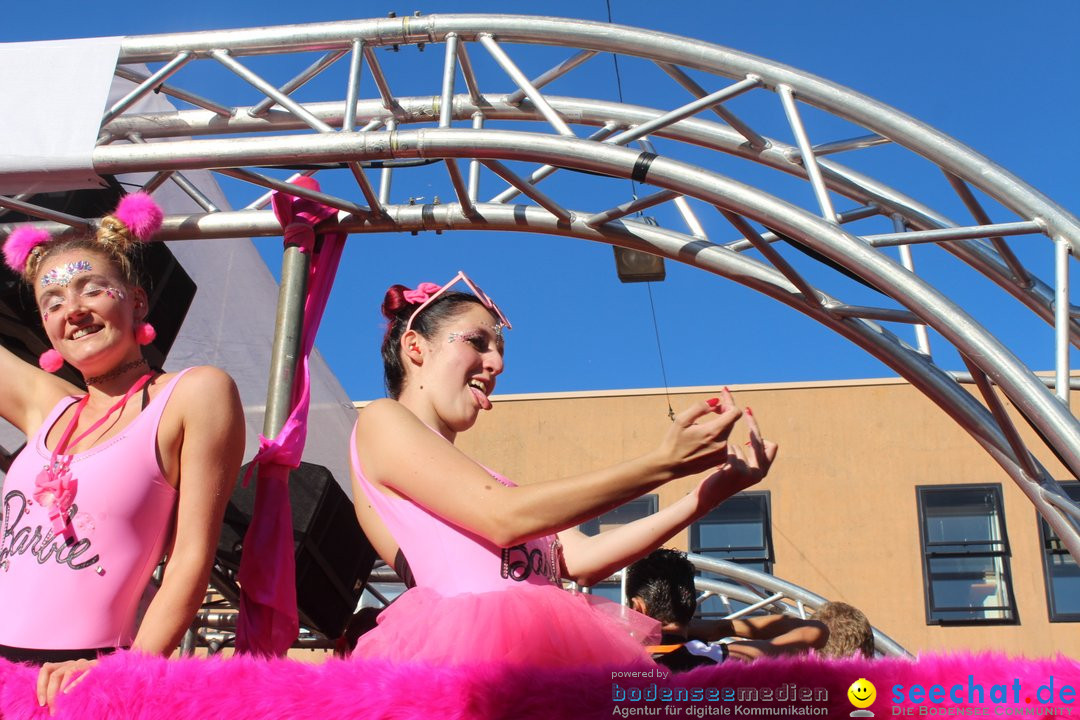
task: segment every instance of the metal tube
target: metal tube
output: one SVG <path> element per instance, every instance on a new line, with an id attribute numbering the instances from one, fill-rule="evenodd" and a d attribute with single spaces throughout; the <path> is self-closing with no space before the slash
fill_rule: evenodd
<path id="1" fill-rule="evenodd" d="M 396 104 L 380 64 L 375 55 L 374 50 L 371 45 L 365 44 L 363 48 L 363 53 L 373 77 L 382 99 L 382 104 L 384 108 L 393 112 L 395 108 Z"/>
<path id="2" fill-rule="evenodd" d="M 504 179 L 516 187 L 524 194 L 532 199 L 560 219 L 566 221 L 571 220 L 571 214 L 534 186 L 524 180 L 502 163 L 496 160 L 488 159 L 483 159 L 479 161 Z"/>
<path id="3" fill-rule="evenodd" d="M 543 116 L 555 129 L 562 136 L 575 137 L 573 132 L 537 89 L 531 83 L 507 54 L 503 50 L 490 34 L 482 33 L 476 37 L 484 46 L 500 66 L 536 107 Z"/>
<path id="4" fill-rule="evenodd" d="M 104 115 L 102 121 L 103 126 L 122 113 L 141 98 L 154 89 L 154 87 L 173 75 L 195 57 L 189 52 L 181 52 L 164 66 L 147 78 L 116 103 Z"/>
<path id="5" fill-rule="evenodd" d="M 456 72 L 457 49 L 459 45 L 459 36 L 451 32 L 446 38 L 446 43 L 439 112 L 439 127 L 444 128 L 450 127 L 453 114 L 453 102 Z M 450 172 L 453 178 L 453 171 Z"/>
<path id="6" fill-rule="evenodd" d="M 873 247 L 884 247 L 965 240 L 982 239 L 993 233 L 1002 236 L 1042 233 L 1042 225 L 1033 221 L 1016 222 L 962 227 L 953 227 L 930 230 L 899 232 L 883 234 L 864 235 L 864 240 Z"/>
<path id="7" fill-rule="evenodd" d="M 1070 245 L 1065 239 L 1060 237 L 1054 239 L 1055 259 L 1055 283 L 1056 293 L 1055 316 L 1055 342 L 1056 394 L 1068 408 L 1069 405 L 1069 355 L 1070 291 L 1069 259 L 1070 255 Z"/>
<path id="8" fill-rule="evenodd" d="M 833 314 L 839 317 L 853 317 L 871 320 L 912 324 L 917 324 L 916 328 L 925 326 L 920 325 L 922 321 L 910 311 L 844 304 L 837 305 L 826 305 L 827 309 Z"/>
<path id="9" fill-rule="evenodd" d="M 227 118 L 231 118 L 236 112 L 232 109 L 196 94 L 169 85 L 161 82 L 158 86 L 159 91 L 166 95 L 190 104 L 206 109 L 219 116 Z M 144 82 L 149 76 L 135 71 L 129 68 L 118 65 L 113 73 L 117 76 L 138 83 Z"/>
<path id="10" fill-rule="evenodd" d="M 356 114 L 356 105 L 358 100 L 363 60 L 363 50 L 364 44 L 362 40 L 357 39 L 352 42 L 349 71 L 347 86 L 345 112 L 341 130 L 350 133 L 355 128 Z"/>
<path id="11" fill-rule="evenodd" d="M 335 208 L 341 211 L 360 216 L 369 214 L 371 210 L 331 195 L 305 188 L 301 186 L 262 175 L 251 171 L 240 169 L 225 169 L 217 169 L 215 172 L 231 177 L 299 197 L 303 197 Z"/>
<path id="12" fill-rule="evenodd" d="M 468 192 L 469 199 L 474 203 L 478 201 L 479 193 L 480 165 L 479 161 L 475 158 L 470 158 L 469 163 Z M 477 110 L 472 116 L 472 129 L 479 130 L 483 128 L 485 120 L 483 113 Z M 463 44 L 460 48 L 464 48 Z"/>
<path id="13" fill-rule="evenodd" d="M 586 225 L 595 226 L 633 214 L 668 201 L 679 196 L 675 191 L 664 190 L 642 198 L 638 198 L 585 218 Z"/>
<path id="14" fill-rule="evenodd" d="M 163 171 L 154 174 L 143 186 L 142 191 L 148 194 L 152 194 L 155 190 L 166 182 L 172 176 L 172 171 Z"/>
<path id="15" fill-rule="evenodd" d="M 86 219 L 45 208 L 10 197 L 0 196 L 0 207 L 8 208 L 29 216 L 51 221 L 73 228 L 84 229 L 92 227 Z"/>
<path id="16" fill-rule="evenodd" d="M 703 227 L 700 223 L 685 197 L 679 193 L 674 199 L 674 203 L 679 211 L 694 237 L 704 240 L 709 240 Z"/>
<path id="17" fill-rule="evenodd" d="M 928 333 L 925 324 L 919 323 L 914 328 L 916 337 L 916 341 L 919 351 L 928 356 L 930 355 L 930 349 Z M 915 273 L 915 269 L 910 245 L 903 244 L 898 247 L 902 266 L 910 272 Z M 906 231 L 906 226 L 901 216 L 895 213 L 892 217 L 894 228 L 899 235 Z"/>
<path id="18" fill-rule="evenodd" d="M 219 212 L 220 210 L 207 195 L 206 195 L 192 182 L 182 173 L 178 171 L 175 171 L 170 174 L 169 179 L 202 208 L 207 212 L 212 213 Z"/>
<path id="19" fill-rule="evenodd" d="M 342 57 L 349 50 L 341 49 L 328 52 L 299 74 L 282 86 L 278 91 L 284 95 L 288 95 L 306 83 Z M 275 104 L 275 100 L 268 97 L 253 107 L 247 112 L 255 118 L 263 115 Z"/>
<path id="20" fill-rule="evenodd" d="M 743 80 L 699 99 L 686 104 L 645 123 L 629 129 L 605 142 L 617 145 L 624 145 L 693 115 L 705 108 L 713 106 L 744 93 L 761 85 L 761 79 L 755 76 L 751 76 Z"/>
<path id="21" fill-rule="evenodd" d="M 831 154 L 867 148 L 892 142 L 888 139 L 876 134 L 871 134 L 848 139 L 821 144 L 813 146 L 812 151 L 816 157 L 820 157 Z"/>
<path id="22" fill-rule="evenodd" d="M 965 182 L 953 174 L 945 172 L 946 178 L 976 221 L 982 225 L 989 225 L 992 221 Z M 1022 286 L 1027 287 L 1031 285 L 1031 278 L 1026 269 L 1000 236 L 989 238 L 1001 257 L 1013 274 L 1014 279 Z M 1045 228 L 1041 226 L 1037 232 L 1043 232 Z"/>
<path id="23" fill-rule="evenodd" d="M 294 381 L 301 349 L 302 331 L 310 260 L 309 255 L 296 246 L 287 246 L 284 251 L 270 370 L 263 435 L 268 438 L 275 438 L 284 425 L 290 413 Z"/>
<path id="24" fill-rule="evenodd" d="M 243 65 L 229 54 L 227 50 L 215 50 L 210 54 L 222 64 L 268 97 L 273 99 L 286 110 L 319 132 L 332 132 L 333 128 L 315 116 L 289 97 L 280 92 L 277 88 Z"/>
<path id="25" fill-rule="evenodd" d="M 781 85 L 777 89 L 789 123 L 797 141 L 804 167 L 817 199 L 824 219 L 830 222 L 836 222 L 836 216 L 830 199 L 808 137 L 799 114 L 791 87 L 787 85 Z"/>
<path id="26" fill-rule="evenodd" d="M 802 293 L 804 301 L 809 304 L 822 304 L 818 293 L 770 244 L 765 242 L 755 228 L 744 218 L 738 214 L 722 208 L 718 208 L 728 221 L 752 243 L 756 249 Z"/>
<path id="27" fill-rule="evenodd" d="M 463 211 L 466 216 L 471 216 L 476 214 L 476 210 L 474 202 L 470 196 L 456 159 L 450 158 L 445 161 L 456 195 Z"/>
<path id="28" fill-rule="evenodd" d="M 360 164 L 356 162 L 348 162 L 348 167 L 358 184 L 369 205 L 370 212 L 379 213 L 384 212 L 383 207 L 369 179 Z"/>
<path id="29" fill-rule="evenodd" d="M 207 212 L 213 213 L 221 211 L 213 202 L 201 189 L 188 179 L 181 172 L 175 171 L 168 174 L 168 178 Z M 146 140 L 136 133 L 131 133 L 128 137 L 129 141 L 134 144 L 146 144 Z"/>
<path id="30" fill-rule="evenodd" d="M 382 170 L 380 174 L 379 201 L 382 206 L 388 204 L 391 190 L 392 178 L 392 167 L 386 165 Z M 393 134 L 397 128 L 397 121 L 393 118 L 388 118 L 385 123 L 386 129 L 389 134 Z"/>
<path id="31" fill-rule="evenodd" d="M 552 165 L 544 164 L 530 175 L 528 182 L 533 185 L 553 174 L 558 168 Z M 503 203 L 508 202 L 519 195 L 520 191 L 511 185 L 491 199 L 490 202 L 499 203 Z M 607 124 L 593 133 L 586 139 L 600 142 L 612 134 L 618 127 L 613 124 Z"/>
<path id="32" fill-rule="evenodd" d="M 962 354 L 962 358 L 994 418 L 1012 448 L 1016 461 L 1033 481 L 1038 479 L 1042 473 L 1035 465 L 1035 461 L 1024 444 L 995 390 L 984 372 L 966 356 Z"/>
<path id="33" fill-rule="evenodd" d="M 269 205 L 272 200 L 274 190 L 270 190 L 262 195 L 254 201 L 243 208 L 243 210 L 260 210 Z M 298 178 L 302 176 L 312 176 L 318 171 L 314 169 L 308 169 L 299 173 L 295 173 L 284 182 L 291 185 Z"/>
<path id="34" fill-rule="evenodd" d="M 583 50 L 546 71 L 531 81 L 532 87 L 539 89 L 569 72 L 595 55 L 597 51 Z M 510 104 L 517 105 L 527 96 L 521 88 L 506 96 L 505 101 Z"/>
<path id="35" fill-rule="evenodd" d="M 479 88 L 469 55 L 466 48 L 466 44 L 463 42 L 457 46 L 458 60 L 469 94 L 471 102 L 479 106 L 484 100 Z"/>
<path id="36" fill-rule="evenodd" d="M 715 106 L 711 109 L 748 141 L 751 147 L 755 149 L 763 149 L 771 145 L 765 137 L 760 135 L 728 109 L 721 106 Z M 662 69 L 693 95 L 700 98 L 706 96 L 707 92 L 695 81 L 691 78 L 680 68 L 670 63 L 658 62 L 658 66 Z"/>

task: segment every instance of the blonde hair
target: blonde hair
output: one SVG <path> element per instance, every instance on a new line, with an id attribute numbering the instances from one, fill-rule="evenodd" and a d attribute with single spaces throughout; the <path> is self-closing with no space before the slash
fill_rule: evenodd
<path id="1" fill-rule="evenodd" d="M 866 616 L 858 609 L 846 603 L 840 602 L 828 602 L 816 611 L 813 618 L 824 623 L 828 627 L 829 637 L 825 646 L 818 651 L 819 655 L 832 658 L 843 658 L 859 654 L 868 659 L 873 659 L 875 646 L 872 628 Z"/>
<path id="2" fill-rule="evenodd" d="M 142 244 L 130 228 L 113 215 L 108 215 L 101 219 L 98 229 L 69 236 L 61 236 L 52 241 L 35 246 L 28 255 L 22 275 L 23 280 L 33 288 L 42 264 L 49 256 L 73 250 L 85 250 L 98 252 L 106 257 L 120 272 L 122 279 L 130 286 L 140 285 L 135 264 L 136 255 Z"/>

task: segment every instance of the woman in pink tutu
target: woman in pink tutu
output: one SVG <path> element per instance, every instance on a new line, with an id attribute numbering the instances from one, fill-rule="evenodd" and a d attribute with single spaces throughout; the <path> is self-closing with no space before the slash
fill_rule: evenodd
<path id="1" fill-rule="evenodd" d="M 492 661 L 543 667 L 618 664 L 648 660 L 643 644 L 659 629 L 655 621 L 602 599 L 562 590 L 563 577 L 589 586 L 647 553 L 730 496 L 765 477 L 778 448 L 762 438 L 752 415 L 736 408 L 728 392 L 682 411 L 654 451 L 609 468 L 562 479 L 546 479 L 517 486 L 479 464 L 454 447 L 456 435 L 473 427 L 480 411 L 492 409 L 489 397 L 503 368 L 504 332 L 511 324 L 492 300 L 460 272 L 444 286 L 422 283 L 414 291 L 397 284 L 388 290 L 381 310 L 389 323 L 382 347 L 388 398 L 375 401 L 360 412 L 351 446 L 354 490 L 359 521 L 389 564 L 400 547 L 417 583 L 381 614 L 378 627 L 361 637 L 353 656 L 449 665 Z M 574 527 L 669 481 L 714 468 L 689 494 L 646 518 L 588 537 Z M 744 453 L 726 441 L 739 417 L 746 417 L 751 436 Z M 472 292 L 450 291 L 460 281 Z"/>

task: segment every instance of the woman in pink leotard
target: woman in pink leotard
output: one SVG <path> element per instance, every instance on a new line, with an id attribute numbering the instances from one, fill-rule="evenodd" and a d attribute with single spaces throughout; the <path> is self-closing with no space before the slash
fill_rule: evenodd
<path id="1" fill-rule="evenodd" d="M 5 261 L 29 283 L 52 349 L 43 355 L 40 370 L 0 347 L 0 415 L 27 435 L 27 443 L 4 477 L 0 545 L 0 657 L 40 664 L 38 700 L 51 706 L 57 693 L 78 681 L 103 653 L 123 647 L 168 656 L 176 647 L 204 596 L 226 501 L 239 470 L 244 444 L 242 408 L 232 378 L 214 367 L 199 367 L 172 374 L 149 368 L 139 346 L 153 340 L 153 330 L 144 322 L 148 301 L 131 263 L 136 244 L 156 231 L 162 214 L 146 195 L 127 196 L 94 234 L 54 238 L 28 227 L 16 231 L 4 244 Z M 164 555 L 168 558 L 161 586 L 136 629 L 137 607 L 153 571 Z M 84 376 L 87 392 L 49 373 L 66 361 Z"/>
<path id="2" fill-rule="evenodd" d="M 511 325 L 496 305 L 461 272 L 444 287 L 424 282 L 414 291 L 397 284 L 387 291 L 382 310 L 389 323 L 382 349 L 389 398 L 373 402 L 360 412 L 350 450 L 357 512 L 362 525 L 385 560 L 393 565 L 399 547 L 417 583 L 381 614 L 378 626 L 360 638 L 353 656 L 439 664 L 501 662 L 542 667 L 609 664 L 648 660 L 642 645 L 657 624 L 618 605 L 560 589 L 563 577 L 588 586 L 644 555 L 729 496 L 759 481 L 767 473 L 778 447 L 762 438 L 753 417 L 738 410 L 728 392 L 681 412 L 655 451 L 616 466 L 564 479 L 541 479 L 519 487 L 473 461 L 454 446 L 456 435 L 472 427 L 480 411 L 492 409 L 489 397 L 503 368 L 504 331 Z M 689 494 L 647 518 L 589 537 L 574 529 L 576 525 L 674 479 L 714 468 Z M 740 416 L 747 418 L 751 438 L 745 455 L 726 440 Z M 449 291 L 460 280 L 473 292 Z"/>

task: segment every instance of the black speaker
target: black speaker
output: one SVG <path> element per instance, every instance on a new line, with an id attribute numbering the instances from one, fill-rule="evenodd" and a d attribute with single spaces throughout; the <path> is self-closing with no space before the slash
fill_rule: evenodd
<path id="1" fill-rule="evenodd" d="M 157 338 L 142 350 L 152 366 L 161 367 L 178 334 L 196 292 L 196 285 L 164 243 L 151 242 L 144 245 L 138 261 L 141 271 L 141 282 L 148 293 L 149 309 L 147 319 L 157 330 Z M 0 340 L 6 348 L 27 361 L 36 364 L 38 356 L 49 347 L 31 291 L 5 264 L 0 264 Z M 112 178 L 106 178 L 109 183 L 107 188 L 39 194 L 29 199 L 32 204 L 84 218 L 100 217 L 112 211 L 123 194 L 123 188 Z M 66 364 L 58 374 L 76 385 L 83 386 L 82 377 Z M 0 216 L 0 223 L 17 223 L 29 220 L 28 216 L 8 210 Z"/>
<path id="2" fill-rule="evenodd" d="M 290 475 L 289 488 L 295 545 L 297 602 L 301 623 L 331 638 L 341 637 L 356 608 L 365 582 L 375 562 L 376 553 L 359 526 L 352 504 L 326 467 L 302 462 Z M 217 554 L 217 563 L 234 578 L 244 550 L 243 542 L 254 508 L 256 484 L 254 478 L 246 489 L 239 481 L 227 507 Z M 241 479 L 248 469 L 246 465 L 242 470 Z"/>

